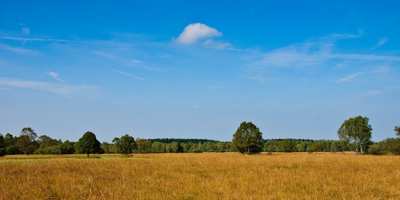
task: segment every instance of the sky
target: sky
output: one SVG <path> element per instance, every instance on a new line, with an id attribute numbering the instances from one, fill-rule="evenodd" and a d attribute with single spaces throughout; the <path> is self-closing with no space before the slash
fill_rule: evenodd
<path id="1" fill-rule="evenodd" d="M 365 1 L 357 0 L 319 1 L 315 0 L 293 1 L 154 1 L 150 0 L 142 1 L 31 1 L 5 0 L 0 2 L 0 133 L 10 132 L 18 135 L 23 127 L 32 127 L 39 133 L 62 139 L 76 140 L 86 131 L 93 131 L 101 141 L 111 141 L 114 137 L 127 134 L 142 138 L 204 138 L 222 140 L 231 140 L 233 133 L 242 121 L 252 121 L 261 129 L 264 138 L 291 138 L 336 139 L 338 128 L 344 120 L 357 115 L 367 116 L 373 129 L 373 141 L 395 136 L 393 128 L 400 123 L 400 22 L 399 1 Z"/>

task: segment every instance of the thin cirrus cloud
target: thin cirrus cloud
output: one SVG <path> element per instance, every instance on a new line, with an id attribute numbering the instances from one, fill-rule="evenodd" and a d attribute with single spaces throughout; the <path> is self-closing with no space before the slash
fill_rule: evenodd
<path id="1" fill-rule="evenodd" d="M 59 73 L 52 71 L 48 72 L 47 75 L 51 77 L 53 79 L 60 82 L 64 82 L 63 81 L 60 76 Z"/>
<path id="2" fill-rule="evenodd" d="M 115 69 L 113 69 L 113 71 L 123 76 L 134 79 L 139 80 L 144 80 L 144 78 L 140 76 L 135 75 L 127 72 Z"/>
<path id="3" fill-rule="evenodd" d="M 54 83 L 41 81 L 26 80 L 10 78 L 4 78 L 0 77 L 0 87 L 7 88 L 27 89 L 35 91 L 44 92 L 63 96 L 67 96 L 80 93 L 81 92 L 86 92 L 84 93 L 91 91 L 96 90 L 96 87 L 91 86 L 79 85 L 71 85 L 58 83 Z"/>
<path id="4" fill-rule="evenodd" d="M 351 74 L 343 77 L 337 80 L 336 82 L 339 83 L 343 83 L 350 82 L 354 80 L 363 74 L 363 72 L 357 72 L 352 74 Z"/>
<path id="5" fill-rule="evenodd" d="M 380 38 L 376 44 L 373 49 L 376 49 L 383 46 L 388 43 L 389 39 L 387 37 L 383 37 L 381 38 Z"/>
<path id="6" fill-rule="evenodd" d="M 217 37 L 222 35 L 222 33 L 218 31 L 218 30 L 207 25 L 202 23 L 193 23 L 186 26 L 183 31 L 176 40 L 178 43 L 186 45 L 193 44 L 199 41 L 211 38 Z"/>
<path id="7" fill-rule="evenodd" d="M 0 51 L 4 51 L 14 53 L 12 54 L 25 55 L 38 55 L 39 53 L 37 51 L 26 48 L 21 47 L 17 47 L 11 46 L 4 44 L 0 44 Z"/>
<path id="8" fill-rule="evenodd" d="M 384 65 L 385 66 L 390 68 L 400 64 L 400 56 L 375 53 L 367 53 L 347 52 L 342 51 L 336 47 L 336 43 L 341 40 L 350 39 L 358 39 L 363 34 L 333 34 L 333 35 L 301 43 L 291 45 L 266 52 L 259 52 L 259 54 L 253 61 L 248 64 L 246 68 L 249 79 L 256 80 L 260 82 L 263 82 L 271 77 L 270 73 L 281 69 L 304 70 L 309 70 L 315 68 L 331 68 L 331 66 L 340 66 L 344 69 L 357 69 L 364 72 L 363 68 L 378 68 Z M 340 83 L 349 82 L 359 77 L 363 73 L 354 73 L 345 77 L 340 78 L 335 82 Z"/>
<path id="9" fill-rule="evenodd" d="M 68 42 L 68 40 L 58 39 L 49 38 L 41 37 L 22 37 L 16 36 L 2 35 L 0 38 L 2 40 L 8 40 L 21 42 L 25 43 L 26 42 L 59 42 L 61 43 Z"/>

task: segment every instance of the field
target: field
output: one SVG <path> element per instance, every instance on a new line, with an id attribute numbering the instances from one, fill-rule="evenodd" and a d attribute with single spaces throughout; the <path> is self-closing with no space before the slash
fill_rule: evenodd
<path id="1" fill-rule="evenodd" d="M 7 156 L 0 159 L 0 200 L 25 199 L 172 199 L 302 199 L 400 199 L 400 157 L 392 156 L 379 156 L 359 155 L 340 153 L 284 153 L 252 155 L 242 155 L 235 153 L 200 153 L 196 154 L 136 154 L 130 157 L 122 157 L 118 155 L 105 155 L 88 159 L 83 156 Z"/>

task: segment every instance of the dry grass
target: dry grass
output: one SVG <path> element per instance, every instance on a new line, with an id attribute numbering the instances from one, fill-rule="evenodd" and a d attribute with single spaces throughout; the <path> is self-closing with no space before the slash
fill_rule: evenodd
<path id="1" fill-rule="evenodd" d="M 309 154 L 305 153 L 299 153 L 245 156 L 234 153 L 204 153 L 200 154 L 153 154 L 137 155 L 128 158 L 106 155 L 99 158 L 88 159 L 77 156 L 62 157 L 50 156 L 19 156 L 0 158 L 0 200 L 25 199 L 156 199 L 329 199 L 400 199 L 400 157 L 390 156 L 365 156 L 348 154 L 320 153 Z"/>

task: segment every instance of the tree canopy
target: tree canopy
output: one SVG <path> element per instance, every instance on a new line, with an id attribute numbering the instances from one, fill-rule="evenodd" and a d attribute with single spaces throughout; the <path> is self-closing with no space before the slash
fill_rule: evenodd
<path id="1" fill-rule="evenodd" d="M 250 154 L 253 153 L 258 153 L 262 151 L 263 142 L 262 139 L 262 133 L 256 125 L 255 125 L 251 122 L 242 122 L 239 127 L 234 134 L 232 142 L 239 152 L 244 153 Z"/>
<path id="2" fill-rule="evenodd" d="M 100 146 L 100 142 L 97 139 L 95 134 L 89 131 L 88 131 L 79 139 L 77 143 L 76 142 L 78 152 L 81 153 L 87 154 L 88 157 L 90 155 L 88 154 L 101 153 L 102 153 L 102 150 Z"/>
<path id="3" fill-rule="evenodd" d="M 344 122 L 339 129 L 338 132 L 339 139 L 355 144 L 357 148 L 357 151 L 364 154 L 369 143 L 371 143 L 370 138 L 371 140 L 372 129 L 370 125 L 369 124 L 369 119 L 366 117 L 360 116 L 356 116 L 358 117 L 353 117 L 346 120 Z"/>
<path id="4" fill-rule="evenodd" d="M 396 134 L 396 135 L 400 137 L 400 126 L 396 126 L 394 130 L 395 130 Z"/>
<path id="5" fill-rule="evenodd" d="M 131 136 L 127 134 L 126 135 L 119 137 L 121 138 L 115 137 L 113 141 L 117 148 L 117 151 L 120 153 L 125 154 L 129 154 L 133 152 L 136 148 L 136 143 L 134 137 Z"/>

